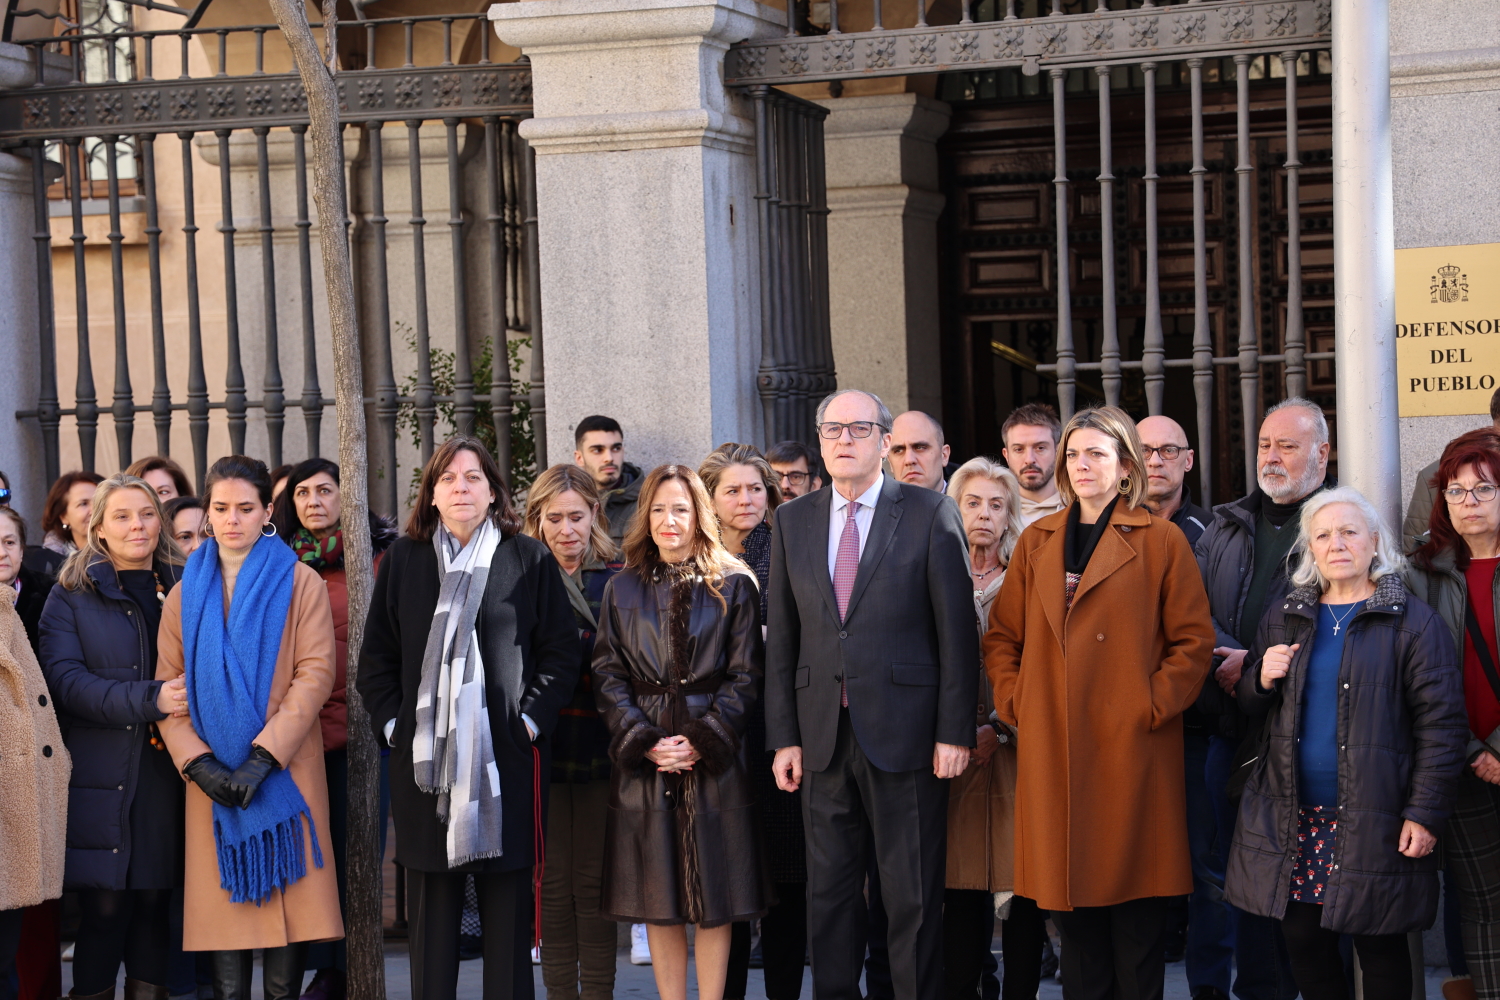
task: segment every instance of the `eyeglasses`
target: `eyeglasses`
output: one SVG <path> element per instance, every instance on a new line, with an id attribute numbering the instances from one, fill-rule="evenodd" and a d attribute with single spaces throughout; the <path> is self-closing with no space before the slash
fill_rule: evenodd
<path id="1" fill-rule="evenodd" d="M 827 440 L 837 440 L 842 436 L 843 430 L 847 428 L 852 438 L 857 439 L 867 439 L 878 426 L 884 431 L 884 426 L 873 421 L 856 421 L 847 423 L 831 422 L 825 422 L 819 425 L 818 429 L 820 437 Z"/>
<path id="2" fill-rule="evenodd" d="M 1154 452 L 1159 455 L 1163 461 L 1171 461 L 1176 459 L 1183 451 L 1188 450 L 1186 446 L 1168 445 L 1157 447 L 1143 446 L 1144 457 L 1149 460 Z"/>
<path id="3" fill-rule="evenodd" d="M 1500 489 L 1496 485 L 1485 483 L 1470 489 L 1454 486 L 1448 488 L 1443 491 L 1443 495 L 1448 505 L 1460 505 L 1464 503 L 1467 496 L 1472 494 L 1477 503 L 1486 503 L 1494 499 Z"/>
<path id="4" fill-rule="evenodd" d="M 809 478 L 809 474 L 801 471 L 792 471 L 779 474 L 780 480 L 794 486 L 800 486 L 805 484 Z"/>

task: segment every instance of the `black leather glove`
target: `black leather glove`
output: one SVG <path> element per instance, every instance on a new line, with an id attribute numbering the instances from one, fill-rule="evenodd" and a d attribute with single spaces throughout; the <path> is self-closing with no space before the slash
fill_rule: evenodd
<path id="1" fill-rule="evenodd" d="M 239 807 L 241 797 L 231 789 L 232 773 L 229 768 L 215 757 L 211 752 L 193 759 L 183 769 L 184 775 L 195 783 L 213 801 L 230 808 Z"/>
<path id="2" fill-rule="evenodd" d="M 228 779 L 232 793 L 237 797 L 233 804 L 243 809 L 248 807 L 261 784 L 271 772 L 280 768 L 280 764 L 270 752 L 257 745 L 252 745 L 252 753 L 233 773 Z"/>

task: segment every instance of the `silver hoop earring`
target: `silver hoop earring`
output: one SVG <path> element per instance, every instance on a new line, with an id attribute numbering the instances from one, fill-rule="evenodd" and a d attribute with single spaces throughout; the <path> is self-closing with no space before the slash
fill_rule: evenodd
<path id="1" fill-rule="evenodd" d="M 264 537 L 273 537 L 278 533 L 273 523 L 267 522 L 261 530 L 261 535 Z"/>

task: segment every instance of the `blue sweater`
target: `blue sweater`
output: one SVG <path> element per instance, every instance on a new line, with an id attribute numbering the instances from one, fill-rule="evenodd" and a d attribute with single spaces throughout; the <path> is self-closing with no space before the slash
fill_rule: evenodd
<path id="1" fill-rule="evenodd" d="M 1337 806 L 1339 675 L 1345 638 L 1357 604 L 1334 605 L 1320 604 L 1302 694 L 1302 721 L 1297 749 L 1299 799 L 1302 805 Z"/>

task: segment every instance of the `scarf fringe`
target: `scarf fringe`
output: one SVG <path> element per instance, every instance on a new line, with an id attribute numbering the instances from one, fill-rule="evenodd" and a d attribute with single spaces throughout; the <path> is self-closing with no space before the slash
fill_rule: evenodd
<path id="1" fill-rule="evenodd" d="M 290 884 L 302 878 L 307 872 L 302 819 L 306 817 L 316 868 L 323 868 L 324 860 L 313 820 L 309 812 L 300 812 L 268 829 L 252 835 L 237 843 L 228 842 L 222 826 L 215 821 L 218 861 L 222 888 L 231 893 L 231 903 L 252 902 L 258 907 L 276 890 L 284 890 Z"/>

